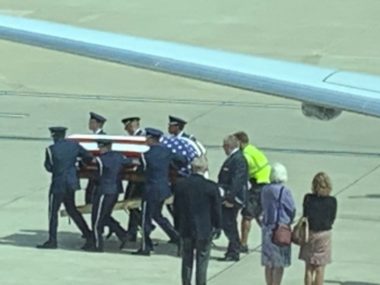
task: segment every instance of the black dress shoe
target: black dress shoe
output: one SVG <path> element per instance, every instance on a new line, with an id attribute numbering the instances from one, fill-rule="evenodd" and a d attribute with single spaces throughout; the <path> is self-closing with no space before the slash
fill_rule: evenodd
<path id="1" fill-rule="evenodd" d="M 92 240 L 88 239 L 87 239 L 85 243 L 81 248 L 83 250 L 87 250 L 92 248 L 95 247 L 94 242 Z"/>
<path id="2" fill-rule="evenodd" d="M 111 238 L 114 233 L 114 231 L 110 230 L 109 231 L 105 238 L 105 239 L 109 240 L 107 239 Z"/>
<path id="3" fill-rule="evenodd" d="M 40 245 L 35 246 L 39 249 L 56 249 L 57 247 L 57 242 L 53 241 L 46 241 L 46 242 Z"/>
<path id="4" fill-rule="evenodd" d="M 174 244 L 178 245 L 179 243 L 179 239 L 170 239 L 168 242 L 168 244 Z"/>
<path id="5" fill-rule="evenodd" d="M 137 234 L 132 234 L 128 232 L 127 231 L 126 238 L 127 236 L 127 241 L 130 242 L 136 242 L 137 240 Z"/>
<path id="6" fill-rule="evenodd" d="M 219 258 L 218 261 L 227 262 L 236 262 L 240 260 L 239 256 L 232 256 L 228 255 L 222 258 Z"/>
<path id="7" fill-rule="evenodd" d="M 140 249 L 135 252 L 132 252 L 132 255 L 137 255 L 146 256 L 150 256 L 151 252 L 150 254 L 150 250 L 146 250 Z"/>
<path id="8" fill-rule="evenodd" d="M 104 252 L 104 249 L 102 248 L 98 248 L 94 246 L 96 245 L 90 245 L 92 246 L 83 247 L 82 249 L 87 252 L 96 252 L 100 253 Z"/>
<path id="9" fill-rule="evenodd" d="M 240 248 L 240 253 L 249 253 L 249 250 L 248 245 L 241 245 Z"/>
<path id="10" fill-rule="evenodd" d="M 121 243 L 119 247 L 121 249 L 123 249 L 124 248 L 126 243 L 129 242 L 136 242 L 137 240 L 137 235 L 135 235 L 127 233 L 121 241 Z"/>

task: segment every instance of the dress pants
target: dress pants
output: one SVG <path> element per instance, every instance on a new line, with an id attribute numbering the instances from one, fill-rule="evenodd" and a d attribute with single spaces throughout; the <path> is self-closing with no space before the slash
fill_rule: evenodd
<path id="1" fill-rule="evenodd" d="M 194 259 L 194 253 L 195 251 L 196 271 L 196 285 L 206 285 L 207 281 L 207 272 L 208 264 L 210 256 L 211 244 L 211 239 L 205 240 L 198 240 L 191 238 L 182 238 L 181 242 L 182 246 L 182 285 L 191 285 L 192 276 Z"/>
<path id="2" fill-rule="evenodd" d="M 240 245 L 238 227 L 237 222 L 237 218 L 239 210 L 239 207 L 233 206 L 235 207 L 230 208 L 223 206 L 222 208 L 223 230 L 229 242 L 227 251 L 225 255 L 235 257 L 239 257 L 240 253 Z"/>
<path id="3" fill-rule="evenodd" d="M 70 217 L 81 231 L 83 236 L 87 238 L 91 238 L 91 233 L 88 226 L 80 212 L 77 209 L 75 203 L 75 191 L 71 190 L 67 190 L 64 192 L 58 193 L 54 193 L 50 192 L 49 197 L 49 240 L 55 242 L 57 241 L 58 216 L 58 214 L 61 204 L 63 203 L 67 212 Z"/>
<path id="4" fill-rule="evenodd" d="M 148 199 L 143 199 L 142 204 L 142 227 L 143 231 L 142 244 L 142 250 L 153 250 L 153 244 L 150 235 L 153 229 L 152 220 L 160 226 L 164 232 L 168 235 L 171 240 L 177 241 L 179 240 L 179 236 L 170 221 L 162 215 L 162 210 L 165 200 L 161 201 L 153 198 L 146 198 Z"/>
<path id="5" fill-rule="evenodd" d="M 103 194 L 97 193 L 94 197 L 93 201 L 93 205 L 91 218 L 92 222 L 92 228 L 94 233 L 94 237 L 95 247 L 99 249 L 103 249 L 104 241 L 103 237 L 104 227 L 108 226 L 112 232 L 114 232 L 118 238 L 122 241 L 126 238 L 126 232 L 114 218 L 112 218 L 112 211 L 118 199 L 118 193 L 114 194 Z"/>

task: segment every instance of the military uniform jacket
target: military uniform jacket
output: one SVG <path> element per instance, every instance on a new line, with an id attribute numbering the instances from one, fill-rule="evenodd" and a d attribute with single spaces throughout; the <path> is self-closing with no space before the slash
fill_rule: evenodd
<path id="1" fill-rule="evenodd" d="M 122 185 L 122 181 L 120 175 L 122 168 L 132 164 L 132 160 L 123 156 L 123 155 L 117 152 L 113 151 L 109 151 L 96 158 L 98 169 L 96 180 L 96 194 L 115 194 L 123 192 Z"/>
<path id="2" fill-rule="evenodd" d="M 63 139 L 57 141 L 46 149 L 46 155 L 44 165 L 46 170 L 52 173 L 52 180 L 50 190 L 53 193 L 62 193 L 66 191 L 74 191 L 80 189 L 79 179 L 77 175 L 77 170 L 76 165 L 78 156 L 85 161 L 89 161 L 92 159 L 92 155 L 88 152 L 79 144 L 75 142 Z"/>
<path id="3" fill-rule="evenodd" d="M 172 161 L 182 161 L 186 158 L 172 154 L 171 150 L 167 148 L 160 144 L 155 144 L 157 145 L 152 145 L 148 151 L 142 155 L 141 160 L 141 164 L 143 168 L 145 180 L 145 187 L 143 195 L 143 199 L 153 199 L 161 201 L 167 198 L 171 195 L 171 192 L 169 184 L 169 168 Z"/>
<path id="4" fill-rule="evenodd" d="M 207 240 L 211 237 L 213 229 L 220 229 L 222 226 L 221 201 L 220 193 L 217 184 L 211 181 L 206 179 L 200 174 L 193 174 L 186 178 L 180 179 L 174 188 L 174 223 L 177 230 L 183 238 L 192 238 L 198 240 Z"/>
<path id="5" fill-rule="evenodd" d="M 241 205 L 245 205 L 247 187 L 248 179 L 248 172 L 247 163 L 244 156 L 240 150 L 238 150 L 230 155 L 225 161 L 222 166 L 219 173 L 218 178 L 218 182 L 219 186 L 223 188 L 225 192 L 225 198 L 228 202 Z"/>

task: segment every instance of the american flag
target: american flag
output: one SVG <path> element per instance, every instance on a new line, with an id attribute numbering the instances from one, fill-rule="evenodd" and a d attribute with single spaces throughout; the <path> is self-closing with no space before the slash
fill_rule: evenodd
<path id="1" fill-rule="evenodd" d="M 181 167 L 179 171 L 179 174 L 184 175 L 188 175 L 190 172 L 191 168 L 190 164 L 195 157 L 197 157 L 197 150 L 189 143 L 185 140 L 177 137 L 169 136 L 164 136 L 161 140 L 161 144 L 168 148 L 172 151 L 172 153 L 181 155 L 187 158 L 187 164 Z"/>

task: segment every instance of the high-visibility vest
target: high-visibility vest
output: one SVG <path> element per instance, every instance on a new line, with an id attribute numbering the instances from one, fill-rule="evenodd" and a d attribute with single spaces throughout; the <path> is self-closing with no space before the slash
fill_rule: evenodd
<path id="1" fill-rule="evenodd" d="M 249 144 L 243 149 L 243 153 L 247 161 L 249 174 L 249 179 L 254 179 L 258 184 L 265 183 L 270 183 L 270 178 L 271 168 L 268 160 L 264 153 L 254 146 Z"/>

